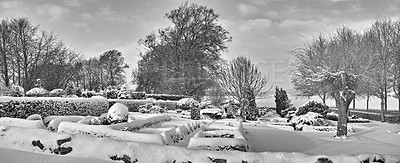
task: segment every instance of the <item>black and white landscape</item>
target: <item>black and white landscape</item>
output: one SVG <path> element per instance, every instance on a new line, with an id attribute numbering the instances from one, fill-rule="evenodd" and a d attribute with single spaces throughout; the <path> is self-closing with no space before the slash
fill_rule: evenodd
<path id="1" fill-rule="evenodd" d="M 371 0 L 206 0 L 183 1 L 179 0 L 151 0 L 147 1 L 131 0 L 110 1 L 102 0 L 2 0 L 0 4 L 0 162 L 147 162 L 192 163 L 308 162 L 312 163 L 361 162 L 400 162 L 400 0 L 379 1 Z"/>

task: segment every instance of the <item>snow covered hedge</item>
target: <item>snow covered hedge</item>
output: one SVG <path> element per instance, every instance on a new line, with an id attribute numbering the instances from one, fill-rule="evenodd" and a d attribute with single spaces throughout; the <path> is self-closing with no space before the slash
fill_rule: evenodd
<path id="1" fill-rule="evenodd" d="M 154 100 L 147 99 L 145 100 L 139 100 L 121 99 L 109 99 L 109 106 L 111 106 L 115 103 L 121 103 L 127 106 L 128 107 L 130 112 L 139 112 L 139 109 L 141 105 L 145 105 L 149 103 L 154 103 L 159 106 L 168 110 L 172 110 L 176 109 L 177 103 L 177 101 L 172 101 Z"/>
<path id="2" fill-rule="evenodd" d="M 101 99 L 70 98 L 52 97 L 10 97 L 2 96 L 0 99 L 0 117 L 26 118 L 30 115 L 35 114 L 39 114 L 44 117 L 51 115 L 81 115 L 85 116 L 90 115 L 99 116 L 103 113 L 108 112 L 108 101 Z"/>
<path id="3" fill-rule="evenodd" d="M 372 113 L 368 112 L 356 111 L 350 110 L 351 114 L 351 115 L 355 115 L 362 118 L 377 121 L 381 121 L 381 113 Z M 386 122 L 392 123 L 396 123 L 399 124 L 400 122 L 400 115 L 385 115 L 385 118 Z"/>
<path id="4" fill-rule="evenodd" d="M 301 106 L 296 110 L 296 114 L 297 116 L 302 115 L 304 115 L 308 113 L 308 112 L 312 112 L 322 114 L 320 115 L 324 116 L 330 111 L 328 106 L 320 102 L 317 102 L 313 100 L 311 100 Z"/>
<path id="5" fill-rule="evenodd" d="M 369 123 L 369 120 L 364 118 L 360 118 L 354 115 L 349 117 L 348 116 L 347 122 L 350 123 Z M 336 113 L 329 113 L 324 117 L 327 119 L 331 120 L 338 121 L 338 114 Z"/>
<path id="6" fill-rule="evenodd" d="M 183 95 L 177 95 L 161 94 L 146 94 L 145 97 L 148 98 L 153 98 L 157 100 L 168 100 L 177 101 L 184 98 L 187 98 L 187 96 Z"/>
<path id="7" fill-rule="evenodd" d="M 121 141 L 104 138 L 94 138 L 77 134 L 57 133 L 41 129 L 30 129 L 18 127 L 14 127 L 5 125 L 0 125 L 0 147 L 4 148 L 57 155 L 63 155 L 77 157 L 93 157 L 105 160 L 113 161 L 134 162 L 152 162 L 156 163 L 161 162 L 196 162 L 240 162 L 244 163 L 249 162 L 273 162 L 277 163 L 296 162 L 338 162 L 355 163 L 375 161 L 376 162 L 400 162 L 400 156 L 373 154 L 347 155 L 343 154 L 337 155 L 311 155 L 299 153 L 281 152 L 263 152 L 259 153 L 251 152 L 225 151 L 194 150 L 181 147 L 171 146 L 165 146 L 154 144 Z"/>

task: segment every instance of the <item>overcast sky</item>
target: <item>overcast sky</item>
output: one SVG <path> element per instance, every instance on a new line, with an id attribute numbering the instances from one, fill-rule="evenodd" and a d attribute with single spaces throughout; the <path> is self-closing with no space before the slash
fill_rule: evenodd
<path id="1" fill-rule="evenodd" d="M 228 30 L 233 38 L 232 42 L 228 44 L 229 51 L 223 54 L 223 59 L 230 60 L 239 55 L 249 56 L 269 77 L 273 83 L 290 83 L 290 78 L 282 74 L 286 67 L 286 62 L 290 56 L 289 51 L 301 46 L 308 40 L 319 34 L 331 34 L 338 26 L 345 25 L 361 32 L 371 24 L 376 19 L 389 17 L 393 19 L 400 19 L 400 0 L 361 0 L 357 1 L 325 0 L 222 0 L 197 0 L 192 2 L 212 8 L 220 15 L 219 23 Z M 140 46 L 136 43 L 139 39 L 152 32 L 156 32 L 158 28 L 162 28 L 173 25 L 163 15 L 187 1 L 180 0 L 61 0 L 44 0 L 8 1 L 0 0 L 0 18 L 28 17 L 33 24 L 40 24 L 41 29 L 48 31 L 55 31 L 64 42 L 73 48 L 83 52 L 86 57 L 98 56 L 107 50 L 116 49 L 122 52 L 124 57 L 131 68 L 136 67 Z M 130 78 L 130 70 L 126 77 Z"/>

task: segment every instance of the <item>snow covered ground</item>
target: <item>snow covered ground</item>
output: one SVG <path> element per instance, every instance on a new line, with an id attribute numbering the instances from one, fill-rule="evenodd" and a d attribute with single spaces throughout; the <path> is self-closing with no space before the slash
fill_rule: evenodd
<path id="1" fill-rule="evenodd" d="M 244 127 L 248 133 L 250 148 L 251 151 L 258 152 L 270 151 L 271 152 L 299 152 L 307 154 L 320 155 L 318 154 L 330 155 L 345 154 L 356 155 L 364 153 L 369 153 L 390 154 L 400 156 L 400 133 L 400 125 L 396 124 L 390 124 L 373 121 L 369 123 L 348 124 L 348 128 L 352 128 L 357 132 L 348 134 L 348 140 L 340 140 L 334 139 L 335 131 L 328 132 L 324 132 L 312 130 L 297 131 L 293 131 L 293 127 L 289 126 L 283 126 L 260 123 L 244 123 Z"/>
<path id="2" fill-rule="evenodd" d="M 170 121 L 148 128 L 144 128 L 143 132 L 153 132 L 158 133 L 166 128 L 172 127 L 177 129 L 181 126 L 186 126 L 186 131 L 177 131 L 187 134 L 181 143 L 169 145 L 163 145 L 117 140 L 106 138 L 97 138 L 85 135 L 68 133 L 57 133 L 44 129 L 40 129 L 40 125 L 31 125 L 25 120 L 14 122 L 19 124 L 15 127 L 10 125 L 11 122 L 7 118 L 0 126 L 0 162 L 109 162 L 113 160 L 136 162 L 183 162 L 187 161 L 198 162 L 212 162 L 224 160 L 228 162 L 256 161 L 263 162 L 316 162 L 327 159 L 337 162 L 359 162 L 363 160 L 385 158 L 387 162 L 400 162 L 400 125 L 376 122 L 353 124 L 349 124 L 348 128 L 352 128 L 357 132 L 349 134 L 349 139 L 345 140 L 334 139 L 335 132 L 322 132 L 307 128 L 302 131 L 296 131 L 290 126 L 273 125 L 267 122 L 247 122 L 242 124 L 246 132 L 247 142 L 250 147 L 250 152 L 195 150 L 186 148 L 189 140 L 199 130 L 192 127 L 198 124 L 191 120 L 174 117 Z M 217 126 L 228 131 L 232 127 L 236 120 L 224 120 L 213 121 L 210 127 Z M 64 150 L 64 154 L 54 154 Z M 37 121 L 32 121 L 31 124 L 37 124 Z M 140 115 L 136 115 L 138 120 Z"/>

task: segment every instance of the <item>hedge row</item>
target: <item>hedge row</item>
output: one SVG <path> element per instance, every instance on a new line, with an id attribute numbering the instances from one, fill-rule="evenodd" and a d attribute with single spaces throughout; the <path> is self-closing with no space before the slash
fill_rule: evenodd
<path id="1" fill-rule="evenodd" d="M 0 102 L 0 117 L 26 118 L 33 114 L 40 114 L 43 118 L 52 115 L 74 115 L 89 116 L 87 115 L 99 116 L 103 113 L 106 113 L 108 110 L 108 100 L 94 99 L 68 98 L 49 98 L 41 97 L 37 98 L 29 97 L 1 97 Z"/>
<path id="2" fill-rule="evenodd" d="M 110 99 L 109 102 L 109 106 L 111 106 L 115 103 L 121 103 L 127 106 L 130 112 L 139 112 L 139 107 L 142 105 L 155 102 L 154 103 L 154 104 L 167 109 L 168 110 L 175 110 L 177 107 L 177 101 L 159 101 L 161 100 L 154 101 L 156 102 L 149 100 L 138 100 L 120 99 Z"/>
<path id="3" fill-rule="evenodd" d="M 146 96 L 145 94 L 146 98 L 153 98 L 157 100 L 171 100 L 175 101 L 176 99 L 176 101 L 184 98 L 186 98 L 189 96 L 181 95 L 177 95 L 161 94 L 146 94 Z"/>
<path id="4" fill-rule="evenodd" d="M 359 117 L 371 120 L 377 121 L 381 121 L 381 114 L 379 113 L 375 113 L 361 112 L 350 110 L 351 114 L 351 115 L 355 115 Z M 400 122 L 400 115 L 385 115 L 385 121 L 391 123 L 395 123 L 399 124 Z"/>

